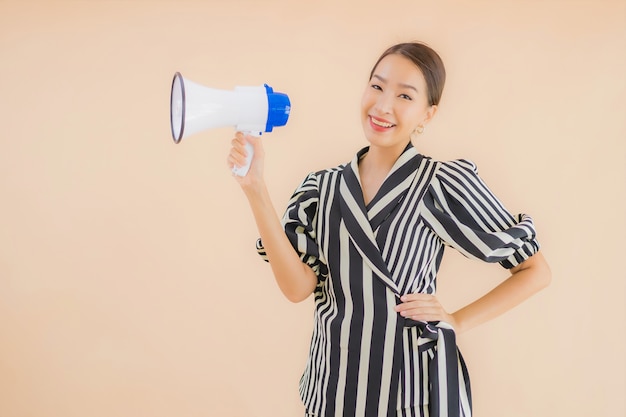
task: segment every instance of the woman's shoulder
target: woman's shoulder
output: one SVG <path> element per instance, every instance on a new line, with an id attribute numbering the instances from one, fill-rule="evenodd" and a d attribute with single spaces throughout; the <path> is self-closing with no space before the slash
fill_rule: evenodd
<path id="1" fill-rule="evenodd" d="M 296 193 L 306 191 L 318 191 L 321 184 L 327 183 L 335 177 L 341 174 L 344 170 L 347 164 L 337 166 L 323 169 L 316 171 L 309 172 L 304 178 L 301 182 L 296 191 Z"/>
<path id="2" fill-rule="evenodd" d="M 328 178 L 342 174 L 348 164 L 342 164 L 337 166 L 326 168 L 316 171 L 312 172 L 307 175 L 307 178 L 315 177 L 319 180 Z"/>
<path id="3" fill-rule="evenodd" d="M 454 176 L 454 177 L 461 176 L 470 176 L 475 177 L 478 173 L 478 167 L 473 161 L 469 159 L 459 158 L 460 159 L 447 160 L 443 161 L 439 160 L 432 160 L 437 166 L 437 175 Z"/>

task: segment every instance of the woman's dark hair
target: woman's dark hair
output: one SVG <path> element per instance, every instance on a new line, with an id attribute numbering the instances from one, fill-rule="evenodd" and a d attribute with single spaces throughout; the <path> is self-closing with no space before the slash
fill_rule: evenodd
<path id="1" fill-rule="evenodd" d="M 370 80 L 375 70 L 382 59 L 391 54 L 397 54 L 406 57 L 418 67 L 422 73 L 425 79 L 428 91 L 428 97 L 429 105 L 438 105 L 441 98 L 446 76 L 444 64 L 439 55 L 430 47 L 422 43 L 413 42 L 411 43 L 401 43 L 390 47 L 379 57 L 370 74 Z"/>

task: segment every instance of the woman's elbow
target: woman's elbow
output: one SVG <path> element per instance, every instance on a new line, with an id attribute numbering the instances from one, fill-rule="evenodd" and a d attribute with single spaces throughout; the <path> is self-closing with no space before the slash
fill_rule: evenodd
<path id="1" fill-rule="evenodd" d="M 532 256 L 511 269 L 510 271 L 512 275 L 516 275 L 519 273 L 524 276 L 526 281 L 538 290 L 540 290 L 546 287 L 550 284 L 552 278 L 552 274 L 549 266 L 542 254 L 539 251 Z"/>
<path id="2" fill-rule="evenodd" d="M 307 267 L 306 273 L 298 280 L 285 285 L 281 289 L 283 294 L 291 303 L 299 303 L 308 299 L 315 290 L 317 283 L 317 276 Z"/>
<path id="3" fill-rule="evenodd" d="M 539 274 L 539 281 L 540 289 L 543 289 L 549 286 L 552 280 L 552 273 L 550 268 L 548 264 L 544 262 L 544 263 L 541 268 L 541 270 Z"/>
<path id="4" fill-rule="evenodd" d="M 520 270 L 527 270 L 532 273 L 532 280 L 537 291 L 542 290 L 550 285 L 552 278 L 552 273 L 550 268 L 542 253 L 538 252 L 520 265 L 519 264 Z"/>
<path id="5" fill-rule="evenodd" d="M 540 287 L 540 289 L 546 288 L 551 282 L 552 278 L 552 273 L 550 268 L 542 253 L 538 252 L 530 259 L 535 258 L 535 262 L 534 266 L 537 272 L 536 273 L 538 284 Z"/>
<path id="6" fill-rule="evenodd" d="M 305 289 L 294 289 L 290 290 L 284 289 L 282 291 L 287 300 L 295 304 L 307 300 L 313 291 L 309 291 Z"/>

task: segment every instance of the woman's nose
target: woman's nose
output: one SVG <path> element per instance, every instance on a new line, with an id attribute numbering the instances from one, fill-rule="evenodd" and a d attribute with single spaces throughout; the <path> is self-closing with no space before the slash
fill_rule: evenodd
<path id="1" fill-rule="evenodd" d="M 391 113 L 392 107 L 392 97 L 390 97 L 390 95 L 383 93 L 378 96 L 375 105 L 376 110 L 382 113 Z"/>

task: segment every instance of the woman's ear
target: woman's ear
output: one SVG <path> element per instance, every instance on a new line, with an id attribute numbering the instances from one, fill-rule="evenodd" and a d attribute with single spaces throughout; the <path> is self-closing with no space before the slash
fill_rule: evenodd
<path id="1" fill-rule="evenodd" d="M 424 126 L 430 122 L 435 115 L 438 109 L 438 106 L 436 105 L 431 105 L 427 111 L 426 114 L 426 116 L 422 124 Z"/>

